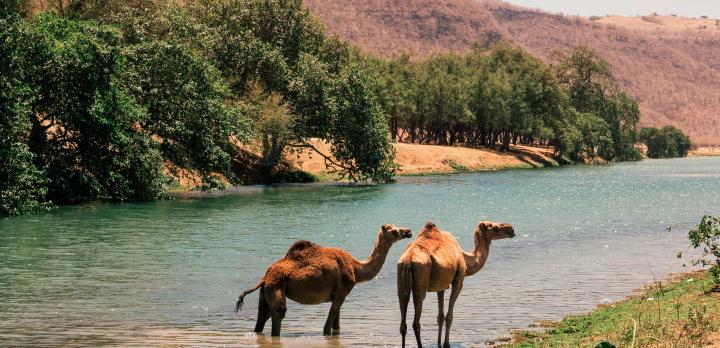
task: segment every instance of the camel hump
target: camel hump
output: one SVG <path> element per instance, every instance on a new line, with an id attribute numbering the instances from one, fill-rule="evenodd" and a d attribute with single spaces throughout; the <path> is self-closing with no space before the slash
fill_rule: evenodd
<path id="1" fill-rule="evenodd" d="M 418 235 L 419 237 L 421 236 L 428 239 L 440 239 L 441 235 L 440 231 L 437 227 L 433 222 L 427 222 L 423 228 Z"/>
<path id="2" fill-rule="evenodd" d="M 292 244 L 285 256 L 292 259 L 296 259 L 307 253 L 309 251 L 319 248 L 319 245 L 306 240 L 297 240 Z"/>

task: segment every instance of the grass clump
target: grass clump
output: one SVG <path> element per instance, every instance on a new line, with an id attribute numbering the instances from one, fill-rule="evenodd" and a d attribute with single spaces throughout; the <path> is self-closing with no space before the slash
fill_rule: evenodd
<path id="1" fill-rule="evenodd" d="M 701 347 L 711 342 L 713 334 L 720 330 L 720 293 L 713 291 L 714 285 L 710 275 L 706 271 L 687 274 L 667 283 L 658 282 L 644 290 L 641 294 L 635 295 L 623 301 L 610 305 L 604 305 L 589 314 L 569 316 L 542 332 L 532 331 L 516 332 L 513 342 L 506 347 Z"/>

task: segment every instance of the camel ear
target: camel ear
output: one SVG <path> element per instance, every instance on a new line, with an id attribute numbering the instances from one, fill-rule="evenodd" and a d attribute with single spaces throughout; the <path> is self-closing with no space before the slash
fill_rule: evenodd
<path id="1" fill-rule="evenodd" d="M 388 224 L 383 224 L 381 227 L 382 232 L 385 232 L 390 228 Z"/>
<path id="2" fill-rule="evenodd" d="M 436 228 L 436 226 L 432 221 L 431 223 L 430 221 L 425 224 L 424 229 L 428 230 L 432 230 Z"/>

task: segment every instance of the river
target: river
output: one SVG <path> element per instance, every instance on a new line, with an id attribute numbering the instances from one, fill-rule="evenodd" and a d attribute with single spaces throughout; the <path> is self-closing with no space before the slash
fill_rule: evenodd
<path id="1" fill-rule="evenodd" d="M 514 223 L 517 237 L 493 243 L 489 260 L 482 272 L 467 278 L 456 307 L 451 337 L 454 346 L 475 346 L 542 319 L 559 319 L 566 314 L 590 310 L 604 301 L 621 299 L 638 287 L 684 269 L 675 254 L 688 250 L 686 231 L 698 223 L 703 213 L 720 214 L 720 157 L 655 160 L 599 166 L 571 166 L 556 168 L 400 178 L 396 184 L 361 187 L 292 187 L 270 188 L 214 198 L 126 204 L 95 203 L 57 209 L 51 213 L 0 220 L 0 346 L 259 346 L 396 346 L 400 344 L 395 262 L 408 241 L 400 241 L 393 247 L 378 278 L 356 286 L 341 310 L 341 336 L 326 338 L 320 334 L 330 305 L 303 306 L 290 301 L 280 340 L 262 336 L 252 334 L 257 308 L 257 292 L 247 296 L 245 308 L 236 316 L 233 311 L 238 292 L 255 284 L 269 264 L 282 257 L 294 239 L 307 239 L 322 245 L 344 247 L 359 259 L 369 255 L 381 223 L 391 223 L 417 230 L 430 219 L 442 229 L 453 232 L 465 249 L 472 247 L 472 232 L 480 219 Z M 437 307 L 435 294 L 428 294 L 423 315 L 423 339 L 427 345 L 435 344 Z M 409 342 L 415 343 L 410 329 Z"/>

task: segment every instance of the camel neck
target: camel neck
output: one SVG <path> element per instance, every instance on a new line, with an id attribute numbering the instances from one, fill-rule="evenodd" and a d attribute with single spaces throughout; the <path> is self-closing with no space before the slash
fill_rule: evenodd
<path id="1" fill-rule="evenodd" d="M 467 268 L 466 275 L 472 275 L 476 273 L 481 270 L 484 266 L 488 258 L 491 241 L 483 238 L 476 240 L 475 245 L 475 250 L 471 253 L 463 252 Z"/>
<path id="2" fill-rule="evenodd" d="M 378 236 L 372 253 L 364 260 L 358 262 L 355 272 L 356 282 L 363 282 L 371 280 L 377 275 L 383 266 L 392 243 L 386 241 Z"/>

